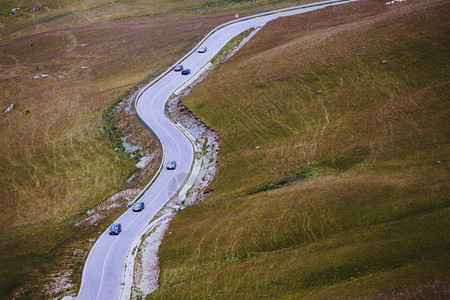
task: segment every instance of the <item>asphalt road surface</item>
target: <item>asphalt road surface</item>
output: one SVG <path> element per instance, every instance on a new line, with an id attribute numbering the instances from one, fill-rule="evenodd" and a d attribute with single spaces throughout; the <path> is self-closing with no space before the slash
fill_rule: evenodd
<path id="1" fill-rule="evenodd" d="M 103 233 L 96 242 L 90 252 L 84 267 L 81 286 L 77 299 L 88 300 L 99 299 L 103 300 L 120 299 L 123 291 L 124 268 L 127 252 L 133 240 L 142 233 L 143 229 L 178 190 L 188 177 L 194 157 L 193 145 L 179 129 L 173 125 L 164 112 L 165 104 L 174 91 L 191 77 L 214 57 L 225 45 L 231 38 L 252 27 L 261 26 L 278 17 L 302 13 L 332 5 L 353 1 L 340 1 L 332 0 L 317 3 L 313 6 L 306 7 L 264 15 L 230 24 L 214 32 L 198 46 L 206 46 L 208 49 L 206 53 L 199 53 L 195 51 L 181 62 L 185 67 L 191 70 L 190 75 L 183 75 L 179 72 L 170 71 L 155 83 L 149 85 L 136 104 L 136 109 L 139 116 L 156 134 L 163 146 L 163 167 L 161 173 L 140 200 L 144 202 L 146 207 L 142 212 L 133 212 L 131 208 L 115 221 L 122 223 L 122 231 L 119 235 L 110 236 L 108 230 Z M 165 166 L 169 160 L 175 160 L 177 164 L 176 170 L 167 170 Z"/>

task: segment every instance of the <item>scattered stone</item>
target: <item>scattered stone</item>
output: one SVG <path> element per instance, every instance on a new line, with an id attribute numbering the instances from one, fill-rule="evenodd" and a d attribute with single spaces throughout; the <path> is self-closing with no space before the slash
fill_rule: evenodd
<path id="1" fill-rule="evenodd" d="M 81 69 L 88 69 L 88 67 L 86 66 L 82 66 Z"/>
<path id="2" fill-rule="evenodd" d="M 384 4 L 388 5 L 395 4 L 393 3 L 400 2 L 405 2 L 408 0 L 394 0 L 392 1 L 387 2 Z"/>
<path id="3" fill-rule="evenodd" d="M 128 137 L 124 137 L 123 139 L 122 137 L 122 146 L 123 146 L 125 151 L 129 153 L 131 158 L 134 158 L 135 156 L 135 154 L 134 153 L 139 150 L 141 150 L 141 148 L 139 146 L 133 145 L 132 144 L 127 142 Z"/>
<path id="4" fill-rule="evenodd" d="M 13 8 L 10 12 L 10 13 L 8 14 L 13 15 L 17 13 L 22 9 L 20 8 Z"/>
<path id="5" fill-rule="evenodd" d="M 81 44 L 81 47 L 85 47 L 87 45 L 85 44 Z"/>
<path id="6" fill-rule="evenodd" d="M 30 12 L 35 12 L 41 9 L 43 7 L 40 5 L 36 7 L 35 7 L 32 9 L 30 9 Z"/>
<path id="7" fill-rule="evenodd" d="M 380 64 L 384 64 L 388 62 L 387 60 L 384 60 L 380 62 L 382 63 Z"/>
<path id="8" fill-rule="evenodd" d="M 39 74 L 41 75 L 36 75 L 33 77 L 34 79 L 43 78 L 50 77 L 50 75 L 46 74 Z"/>
<path id="9" fill-rule="evenodd" d="M 436 161 L 436 164 L 440 164 L 442 162 L 440 161 Z"/>
<path id="10" fill-rule="evenodd" d="M 141 169 L 145 167 L 151 160 L 152 159 L 148 156 L 143 156 L 145 157 L 142 157 L 140 161 L 136 164 L 136 167 Z"/>
<path id="11" fill-rule="evenodd" d="M 256 146 L 255 149 L 260 149 L 260 146 Z"/>
<path id="12" fill-rule="evenodd" d="M 127 183 L 129 183 L 134 179 L 135 175 L 136 174 L 132 175 L 129 179 L 128 177 Z M 128 207 L 131 207 L 133 205 L 130 203 L 129 202 Z"/>
<path id="13" fill-rule="evenodd" d="M 4 113 L 6 113 L 12 111 L 14 108 L 14 104 L 11 104 L 5 111 L 4 109 Z"/>

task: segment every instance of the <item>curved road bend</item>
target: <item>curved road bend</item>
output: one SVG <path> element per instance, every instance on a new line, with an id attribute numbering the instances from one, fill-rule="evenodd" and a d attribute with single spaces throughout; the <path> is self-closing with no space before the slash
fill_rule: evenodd
<path id="1" fill-rule="evenodd" d="M 332 5 L 350 2 L 358 0 L 347 0 L 341 1 L 331 0 L 316 3 L 316 6 L 299 8 L 292 10 L 275 13 L 233 23 L 214 32 L 202 43 L 209 48 L 206 53 L 193 52 L 181 63 L 186 67 L 191 69 L 191 74 L 186 76 L 181 75 L 180 72 L 170 72 L 144 91 L 136 105 L 137 113 L 159 138 L 162 144 L 164 156 L 163 161 L 164 167 L 169 160 L 177 160 L 177 166 L 176 170 L 168 170 L 163 167 L 159 176 L 140 200 L 145 202 L 146 207 L 141 213 L 133 212 L 131 208 L 116 220 L 123 225 L 122 232 L 117 236 L 110 236 L 107 229 L 96 242 L 90 252 L 83 270 L 81 286 L 77 299 L 86 300 L 103 300 L 120 299 L 123 287 L 124 268 L 127 252 L 132 242 L 149 222 L 180 188 L 182 183 L 187 179 L 194 157 L 193 147 L 189 140 L 171 122 L 166 116 L 164 112 L 165 103 L 175 90 L 190 78 L 216 55 L 228 41 L 238 34 L 252 27 L 265 25 L 267 22 L 282 16 L 298 14 Z"/>

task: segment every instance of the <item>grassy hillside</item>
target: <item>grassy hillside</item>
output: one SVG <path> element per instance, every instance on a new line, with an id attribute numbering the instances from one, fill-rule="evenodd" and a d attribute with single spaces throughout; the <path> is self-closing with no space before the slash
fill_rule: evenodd
<path id="1" fill-rule="evenodd" d="M 96 237 L 124 208 L 124 195 L 116 200 L 122 206 L 108 210 L 104 200 L 120 190 L 142 186 L 153 174 L 159 163 L 159 145 L 134 116 L 112 108 L 114 104 L 132 94 L 140 84 L 154 77 L 171 65 L 185 53 L 212 28 L 233 18 L 235 13 L 246 14 L 277 7 L 309 2 L 275 1 L 261 1 L 256 4 L 249 1 L 137 1 L 71 0 L 38 2 L 28 0 L 2 1 L 0 7 L 0 207 L 0 297 L 9 298 L 14 289 L 18 298 L 47 298 L 76 293 L 84 260 Z M 120 145 L 120 136 L 130 136 L 155 158 L 149 168 L 138 172 L 135 166 L 140 157 L 131 158 Z M 98 211 L 90 221 L 74 226 L 88 217 L 87 211 Z M 20 7 L 21 11 L 11 17 L 8 13 L 13 7 Z M 41 4 L 43 8 L 33 13 L 28 10 Z M 10 113 L 2 112 L 12 104 L 16 105 Z"/>
<path id="2" fill-rule="evenodd" d="M 206 200 L 180 212 L 171 223 L 160 250 L 160 289 L 147 298 L 197 298 L 201 299 L 260 298 L 398 297 L 402 293 L 405 297 L 438 298 L 448 292 L 450 261 L 449 103 L 450 55 L 449 17 L 450 3 L 439 0 L 426 1 L 412 0 L 386 5 L 386 1 L 369 0 L 282 19 L 270 23 L 231 58 L 219 66 L 183 99 L 183 103 L 220 134 L 219 172 L 210 187 L 214 192 Z"/>
<path id="3" fill-rule="evenodd" d="M 25 281 L 19 275 L 29 271 L 32 266 L 46 259 L 53 250 L 82 229 L 72 226 L 88 216 L 84 213 L 122 188 L 134 186 L 127 183 L 128 178 L 137 171 L 135 166 L 140 156 L 131 159 L 121 146 L 114 128 L 118 126 L 104 117 L 107 109 L 146 76 L 159 71 L 168 66 L 203 30 L 201 22 L 180 21 L 178 30 L 172 30 L 173 24 L 131 24 L 124 22 L 111 25 L 98 25 L 61 31 L 48 31 L 44 33 L 6 41 L 1 44 L 1 63 L 4 67 L 1 77 L 1 106 L 4 111 L 12 102 L 15 106 L 11 112 L 2 114 L 0 130 L 0 183 L 2 207 L 0 214 L 2 238 L 0 244 L 2 272 L 1 280 L 2 294 L 7 292 L 20 281 Z M 158 151 L 159 145 L 154 137 L 147 135 L 147 150 L 152 153 Z M 158 165 L 159 157 L 155 159 L 148 175 L 152 176 Z M 167 31 L 172 31 L 172 40 L 165 42 L 164 36 Z M 138 126 L 138 118 L 131 118 L 129 126 Z M 32 78 L 43 74 L 49 77 Z M 179 53 L 171 52 L 178 48 Z M 159 65 L 160 60 L 167 62 Z"/>
<path id="4" fill-rule="evenodd" d="M 0 8 L 0 40 L 27 35 L 27 34 L 45 31 L 51 29 L 66 28 L 75 26 L 114 22 L 127 19 L 134 20 L 153 18 L 152 20 L 161 22 L 197 18 L 227 16 L 231 18 L 237 13 L 244 15 L 274 9 L 314 2 L 316 0 L 304 0 L 300 1 L 290 0 L 262 0 L 258 1 L 246 0 L 172 0 L 166 1 L 156 0 L 152 1 L 136 0 L 126 0 L 122 1 L 112 0 L 49 0 L 44 3 L 32 0 L 2 0 Z M 12 16 L 8 16 L 9 12 L 16 7 L 22 8 L 20 12 Z M 28 11 L 38 5 L 42 5 L 41 9 L 35 12 Z"/>

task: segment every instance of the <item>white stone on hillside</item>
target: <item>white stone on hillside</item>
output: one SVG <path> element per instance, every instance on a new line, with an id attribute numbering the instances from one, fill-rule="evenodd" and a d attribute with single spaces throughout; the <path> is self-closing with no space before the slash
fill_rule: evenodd
<path id="1" fill-rule="evenodd" d="M 141 159 L 136 165 L 137 168 L 141 168 L 141 169 L 145 167 L 151 160 L 152 159 L 148 156 L 145 156 L 141 158 Z"/>
<path id="2" fill-rule="evenodd" d="M 12 111 L 13 107 L 14 109 L 14 104 L 11 104 L 8 108 L 4 110 L 4 114 L 5 113 Z"/>

